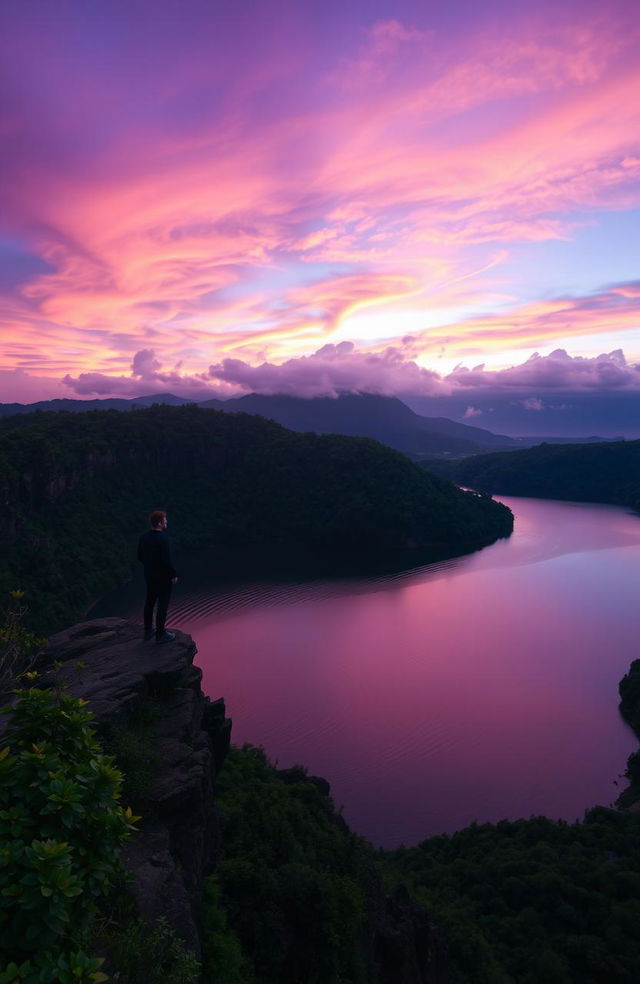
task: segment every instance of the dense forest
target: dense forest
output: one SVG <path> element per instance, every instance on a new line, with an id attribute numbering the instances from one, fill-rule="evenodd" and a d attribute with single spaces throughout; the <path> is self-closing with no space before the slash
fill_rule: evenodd
<path id="1" fill-rule="evenodd" d="M 349 830 L 317 783 L 298 768 L 285 775 L 268 763 L 260 749 L 233 749 L 222 771 L 218 793 L 222 819 L 223 857 L 208 890 L 206 943 L 208 979 L 236 984 L 369 984 L 378 979 L 362 935 L 371 920 L 372 886 L 381 875 L 388 892 L 404 888 L 437 928 L 431 935 L 436 957 L 445 939 L 450 984 L 636 984 L 640 965 L 640 940 L 636 930 L 640 916 L 640 814 L 599 807 L 589 810 L 582 822 L 571 824 L 542 817 L 470 826 L 451 835 L 432 836 L 416 847 L 380 852 Z"/>
<path id="2" fill-rule="evenodd" d="M 393 962 L 397 972 L 398 960 L 385 960 L 384 937 L 399 932 L 388 916 L 385 921 L 382 885 L 374 847 L 351 831 L 334 809 L 327 782 L 307 775 L 302 767 L 281 771 L 270 765 L 260 748 L 231 748 L 218 781 L 217 793 L 222 825 L 223 856 L 207 888 L 204 938 L 206 979 L 234 984 L 371 984 L 394 981 Z M 404 944 L 410 946 L 409 931 Z M 444 956 L 442 939 L 439 948 Z"/>
<path id="3" fill-rule="evenodd" d="M 407 881 L 416 899 L 427 905 L 440 921 L 449 941 L 454 984 L 617 984 L 634 984 L 638 979 L 640 948 L 637 927 L 640 916 L 640 815 L 597 807 L 587 812 L 583 823 L 570 824 L 541 817 L 472 826 L 448 836 L 432 837 L 416 847 L 392 853 L 387 862 L 390 873 Z"/>
<path id="4" fill-rule="evenodd" d="M 422 463 L 424 468 L 452 479 L 456 483 L 494 494 L 597 502 L 629 506 L 640 512 L 640 440 L 575 445 L 558 445 L 542 444 L 528 449 L 479 455 L 456 461 L 430 461 Z"/>
<path id="5" fill-rule="evenodd" d="M 513 517 L 505 507 L 484 497 L 462 492 L 447 480 L 426 473 L 404 456 L 372 440 L 334 435 L 296 434 L 258 416 L 225 413 L 189 405 L 180 407 L 156 406 L 129 414 L 110 411 L 38 413 L 7 418 L 0 422 L 0 545 L 7 559 L 0 575 L 0 591 L 26 589 L 32 626 L 49 632 L 83 615 L 92 599 L 130 577 L 137 536 L 146 528 L 148 511 L 159 506 L 169 510 L 173 545 L 176 550 L 215 544 L 269 547 L 276 555 L 293 548 L 324 558 L 346 554 L 379 555 L 386 551 L 427 551 L 438 557 L 477 548 L 511 532 Z"/>

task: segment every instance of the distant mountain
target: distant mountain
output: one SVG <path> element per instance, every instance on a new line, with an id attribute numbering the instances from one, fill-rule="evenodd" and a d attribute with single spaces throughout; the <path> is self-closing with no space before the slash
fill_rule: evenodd
<path id="1" fill-rule="evenodd" d="M 157 404 L 175 406 L 182 406 L 196 401 L 175 395 L 171 393 L 156 393 L 135 398 L 130 401 L 124 401 L 138 407 L 148 407 Z M 212 401 L 215 403 L 222 401 Z"/>
<path id="2" fill-rule="evenodd" d="M 225 412 L 242 412 L 259 415 L 298 432 L 332 433 L 373 438 L 418 460 L 425 456 L 453 455 L 457 457 L 497 448 L 513 448 L 520 445 L 512 438 L 453 421 L 444 417 L 430 418 L 420 416 L 396 398 L 364 393 L 309 399 L 283 395 L 267 396 L 252 394 L 226 401 L 212 399 L 198 403 L 201 407 L 221 410 Z M 166 392 L 127 400 L 114 398 L 102 400 L 53 400 L 30 404 L 0 404 L 0 417 L 37 411 L 62 411 L 80 412 L 96 409 L 130 410 L 155 404 L 184 405 L 192 401 Z"/>
<path id="3" fill-rule="evenodd" d="M 621 435 L 606 437 L 595 435 L 591 435 L 584 437 L 551 436 L 547 435 L 539 435 L 528 437 L 520 437 L 516 439 L 520 447 L 530 447 L 537 446 L 541 444 L 588 444 L 608 442 L 618 442 L 626 439 Z"/>
<path id="4" fill-rule="evenodd" d="M 167 393 L 161 393 L 143 396 L 132 399 L 114 398 L 94 399 L 90 400 L 66 399 L 62 398 L 36 402 L 31 404 L 12 403 L 8 404 L 0 404 L 0 417 L 37 412 L 53 412 L 57 411 L 76 412 L 86 412 L 90 410 L 103 410 L 114 409 L 124 411 L 158 404 L 178 406 L 186 404 L 193 401 Z M 213 404 L 219 401 L 209 401 Z"/>
<path id="5" fill-rule="evenodd" d="M 337 433 L 346 435 L 371 437 L 416 459 L 429 455 L 467 455 L 491 448 L 517 447 L 518 443 L 511 438 L 442 418 L 426 418 L 415 413 L 397 398 L 365 394 L 343 394 L 334 399 L 326 397 L 307 399 L 282 395 L 269 396 L 253 394 L 230 400 L 220 405 L 218 401 L 206 401 L 202 406 L 213 406 L 228 412 L 241 411 L 266 417 L 298 432 Z"/>
<path id="6" fill-rule="evenodd" d="M 544 392 L 529 390 L 507 392 L 489 390 L 485 393 L 457 391 L 447 396 L 402 398 L 416 413 L 431 417 L 443 415 L 526 439 L 527 445 L 549 441 L 583 439 L 588 435 L 599 435 L 596 440 L 623 438 L 640 439 L 640 390 L 624 390 L 603 392 L 573 391 Z"/>
<path id="7" fill-rule="evenodd" d="M 95 409 L 106 410 L 110 409 L 125 410 L 131 409 L 132 401 L 119 398 L 111 398 L 107 399 L 82 400 L 68 399 L 55 399 L 26 404 L 16 403 L 4 404 L 0 403 L 0 417 L 4 417 L 22 414 L 27 414 L 40 411 L 45 412 L 59 411 L 76 412 L 84 412 Z"/>
<path id="8" fill-rule="evenodd" d="M 58 399 L 28 404 L 0 404 L 0 417 L 37 411 L 85 411 L 93 409 L 129 410 L 154 404 L 179 405 L 196 402 L 205 407 L 229 411 L 243 411 L 263 415 L 295 430 L 322 433 L 332 432 L 371 436 L 418 458 L 426 454 L 448 454 L 458 456 L 488 449 L 527 447 L 542 443 L 580 443 L 640 438 L 640 392 L 623 391 L 609 394 L 561 393 L 542 399 L 532 398 L 531 393 L 488 393 L 484 396 L 459 394 L 439 397 L 403 397 L 402 401 L 370 394 L 344 394 L 335 399 L 326 398 L 306 399 L 280 395 L 264 396 L 253 394 L 225 401 L 214 399 L 200 401 L 167 393 L 155 393 L 131 399 L 115 398 L 86 400 Z M 423 447 L 425 431 L 471 443 L 456 446 L 452 440 Z M 409 435 L 396 432 L 407 427 L 424 432 L 415 449 Z M 404 405 L 405 411 L 393 411 L 391 404 Z M 472 426 L 466 421 L 486 424 L 490 427 Z"/>

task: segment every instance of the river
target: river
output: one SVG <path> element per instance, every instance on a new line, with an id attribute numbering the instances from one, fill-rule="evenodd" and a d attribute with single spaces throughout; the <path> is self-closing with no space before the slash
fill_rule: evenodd
<path id="1" fill-rule="evenodd" d="M 292 582 L 221 583 L 205 573 L 217 567 L 215 553 L 183 563 L 168 622 L 194 635 L 206 693 L 225 697 L 233 722 L 233 741 L 260 744 L 282 768 L 299 762 L 330 781 L 334 800 L 352 828 L 382 847 L 414 844 L 430 834 L 453 831 L 470 823 L 536 815 L 575 820 L 592 804 L 610 805 L 624 784 L 615 784 L 637 742 L 619 718 L 617 684 L 632 660 L 640 656 L 640 518 L 618 507 L 504 497 L 516 516 L 513 536 L 472 554 L 389 576 Z M 143 587 L 136 582 L 102 599 L 91 615 L 138 615 Z"/>

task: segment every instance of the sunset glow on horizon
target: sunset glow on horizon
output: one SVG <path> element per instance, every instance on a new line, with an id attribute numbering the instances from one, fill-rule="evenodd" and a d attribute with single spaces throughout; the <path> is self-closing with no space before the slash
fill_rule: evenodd
<path id="1" fill-rule="evenodd" d="M 536 385 L 536 391 L 640 389 L 640 10 L 635 2 L 542 4 L 532 9 L 507 2 L 316 2 L 112 2 L 80 5 L 72 0 L 9 0 L 3 5 L 0 190 L 0 403 L 60 397 L 133 396 L 163 391 L 201 399 L 259 391 L 331 396 L 342 389 L 431 396 L 466 389 Z"/>

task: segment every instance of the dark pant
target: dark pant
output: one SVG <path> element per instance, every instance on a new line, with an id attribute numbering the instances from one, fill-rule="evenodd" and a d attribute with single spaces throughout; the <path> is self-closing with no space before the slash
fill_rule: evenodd
<path id="1" fill-rule="evenodd" d="M 161 637 L 165 630 L 165 622 L 172 589 L 172 581 L 163 579 L 159 581 L 147 579 L 146 584 L 147 590 L 144 609 L 144 626 L 145 632 L 151 632 L 153 623 L 153 611 L 157 601 L 156 622 L 156 636 Z"/>

